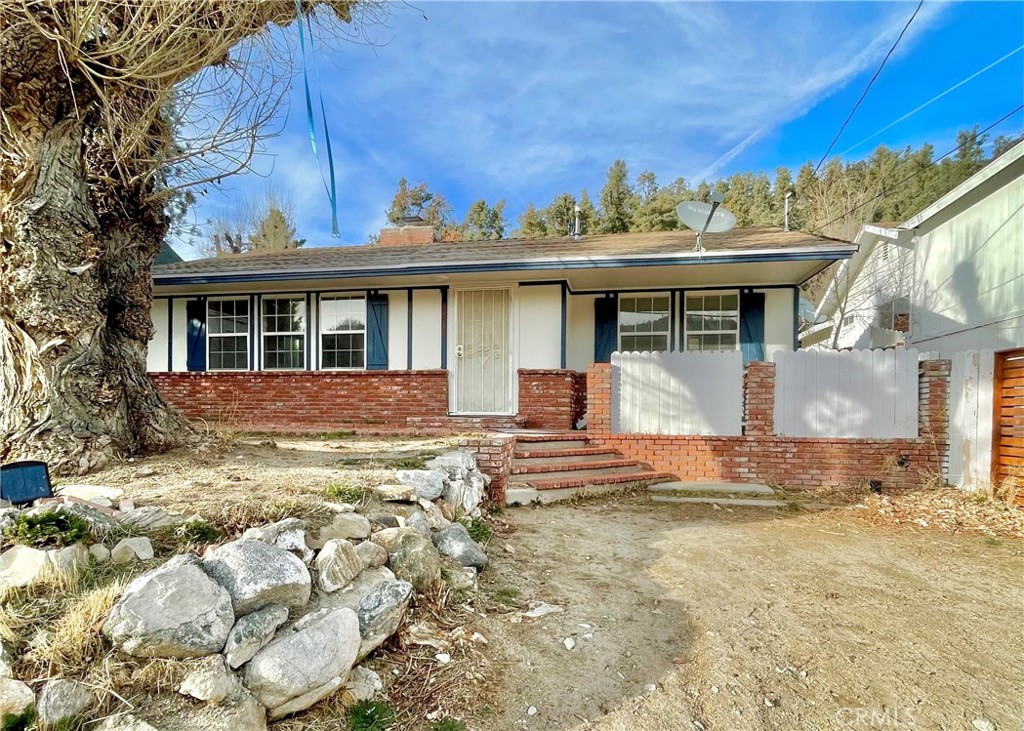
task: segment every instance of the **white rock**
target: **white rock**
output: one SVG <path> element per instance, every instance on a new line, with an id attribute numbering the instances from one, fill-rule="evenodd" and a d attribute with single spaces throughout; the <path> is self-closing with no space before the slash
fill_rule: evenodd
<path id="1" fill-rule="evenodd" d="M 32 585 L 44 579 L 47 575 L 50 562 L 46 551 L 19 544 L 11 547 L 0 556 L 0 585 L 17 588 Z"/>
<path id="2" fill-rule="evenodd" d="M 54 570 L 60 575 L 72 575 L 82 568 L 88 565 L 90 553 L 85 545 L 76 543 L 62 548 L 48 551 L 48 558 Z"/>
<path id="3" fill-rule="evenodd" d="M 478 643 L 485 644 L 489 644 L 487 638 L 478 632 L 474 632 L 471 637 L 471 641 Z"/>
<path id="4" fill-rule="evenodd" d="M 573 650 L 576 644 L 574 639 L 570 637 L 566 637 L 568 638 L 563 639 L 563 644 L 567 650 Z"/>
<path id="5" fill-rule="evenodd" d="M 304 563 L 297 557 L 285 550 L 259 541 L 249 540 L 237 540 L 207 551 L 202 563 L 202 569 L 227 590 L 231 597 L 235 615 L 242 616 L 272 603 L 278 603 L 290 607 L 301 607 L 309 601 L 312 586 L 310 574 Z"/>
<path id="6" fill-rule="evenodd" d="M 487 556 L 470 536 L 465 526 L 459 523 L 453 523 L 433 536 L 433 542 L 435 546 L 442 555 L 447 556 L 463 566 L 469 566 L 481 571 L 488 563 Z"/>
<path id="7" fill-rule="evenodd" d="M 75 680 L 58 678 L 48 681 L 41 690 L 36 706 L 36 711 L 40 725 L 44 728 L 55 726 L 63 722 L 67 723 L 84 716 L 92 707 L 95 702 L 95 695 L 89 687 Z"/>
<path id="8" fill-rule="evenodd" d="M 29 686 L 22 682 L 11 678 L 0 678 L 0 718 L 10 715 L 20 716 L 35 705 L 35 696 Z"/>
<path id="9" fill-rule="evenodd" d="M 443 454 L 427 462 L 426 467 L 430 469 L 439 469 L 443 470 L 452 478 L 464 477 L 466 473 L 476 470 L 477 465 L 475 456 L 471 452 L 462 450 L 458 450 Z"/>
<path id="10" fill-rule="evenodd" d="M 154 550 L 150 539 L 145 537 L 129 537 L 121 540 L 117 544 L 110 552 L 110 556 L 114 563 L 128 563 L 136 561 L 145 561 L 154 558 Z"/>
<path id="11" fill-rule="evenodd" d="M 653 683 L 649 683 L 644 685 L 644 691 L 648 693 L 652 693 L 657 691 L 657 685 Z"/>
<path id="12" fill-rule="evenodd" d="M 203 572 L 196 557 L 189 555 L 178 555 L 160 567 L 133 580 L 113 608 L 101 631 L 120 650 L 138 657 L 159 657 L 182 658 L 201 656 L 219 652 L 223 647 L 234 620 L 229 592 Z"/>
<path id="13" fill-rule="evenodd" d="M 307 544 L 306 533 L 306 522 L 298 518 L 290 517 L 274 523 L 263 526 L 251 528 L 245 531 L 242 536 L 243 539 L 258 540 L 294 553 L 307 565 L 313 560 L 314 553 Z"/>
<path id="14" fill-rule="evenodd" d="M 387 484 L 376 487 L 374 491 L 381 500 L 387 502 L 415 502 L 418 500 L 415 486 L 402 484 L 398 485 Z"/>
<path id="15" fill-rule="evenodd" d="M 443 577 L 453 590 L 458 591 L 475 591 L 477 588 L 477 582 L 478 578 L 476 569 L 472 567 L 464 567 L 456 563 L 450 559 L 446 559 L 442 573 Z"/>
<path id="16" fill-rule="evenodd" d="M 119 715 L 111 716 L 105 719 L 96 729 L 96 731 L 159 731 L 155 727 L 130 713 L 127 713 Z"/>
<path id="17" fill-rule="evenodd" d="M 217 704 L 238 693 L 241 687 L 240 679 L 227 667 L 224 657 L 218 654 L 203 658 L 193 665 L 178 689 L 179 693 L 204 701 Z"/>
<path id="18" fill-rule="evenodd" d="M 425 515 L 429 526 L 432 531 L 439 531 L 448 527 L 452 523 L 445 516 L 442 510 L 433 502 L 421 499 L 418 502 Z"/>
<path id="19" fill-rule="evenodd" d="M 348 513 L 355 512 L 356 508 L 352 504 L 346 503 L 337 503 L 328 501 L 324 501 L 323 506 L 328 509 L 340 513 Z"/>
<path id="20" fill-rule="evenodd" d="M 290 629 L 281 633 L 248 663 L 245 674 L 245 684 L 269 710 L 272 718 L 303 709 L 323 697 L 319 692 L 335 683 L 338 688 L 348 674 L 355 660 L 361 642 L 358 617 L 349 608 L 320 610 L 304 617 Z M 301 698 L 301 707 L 288 703 Z"/>
<path id="21" fill-rule="evenodd" d="M 377 532 L 371 539 L 388 550 L 388 565 L 398 578 L 411 583 L 416 590 L 422 593 L 427 592 L 441 577 L 440 569 L 441 563 L 439 554 L 431 540 L 412 528 L 390 528 Z"/>
<path id="22" fill-rule="evenodd" d="M 235 669 L 249 660 L 272 639 L 277 629 L 288 620 L 289 613 L 287 607 L 279 604 L 271 604 L 239 619 L 230 631 L 223 651 L 229 667 Z"/>
<path id="23" fill-rule="evenodd" d="M 345 696 L 346 705 L 350 705 L 356 702 L 371 700 L 383 691 L 383 684 L 379 675 L 371 669 L 360 666 L 356 666 L 351 672 L 343 688 Z"/>
<path id="24" fill-rule="evenodd" d="M 158 530 L 163 528 L 176 527 L 184 523 L 186 519 L 181 516 L 168 514 L 163 508 L 156 506 L 144 506 L 123 514 L 120 519 L 122 523 L 146 532 Z"/>
<path id="25" fill-rule="evenodd" d="M 124 492 L 122 488 L 99 485 L 82 485 L 62 485 L 57 490 L 57 494 L 62 497 L 71 497 L 91 502 L 95 502 L 98 497 L 112 502 L 118 500 L 122 497 Z"/>
<path id="26" fill-rule="evenodd" d="M 996 726 L 989 720 L 982 718 L 977 718 L 972 721 L 972 725 L 976 731 L 996 731 Z"/>
<path id="27" fill-rule="evenodd" d="M 413 591 L 413 586 L 409 582 L 395 580 L 378 583 L 371 592 L 361 600 L 358 611 L 360 633 L 362 638 L 357 661 L 362 659 L 379 646 L 396 631 L 407 610 Z"/>
<path id="28" fill-rule="evenodd" d="M 364 541 L 355 547 L 355 551 L 362 561 L 365 569 L 383 566 L 387 563 L 388 555 L 387 551 L 381 546 L 371 541 Z"/>
<path id="29" fill-rule="evenodd" d="M 396 475 L 400 483 L 411 486 L 415 488 L 417 497 L 432 501 L 440 497 L 444 490 L 446 474 L 439 470 L 399 470 Z"/>
<path id="30" fill-rule="evenodd" d="M 527 710 L 527 715 L 532 716 L 536 715 L 538 711 L 537 708 L 531 705 L 532 706 L 529 706 Z"/>
<path id="31" fill-rule="evenodd" d="M 542 602 L 539 602 L 529 610 L 523 613 L 523 616 L 527 618 L 534 619 L 539 618 L 554 613 L 560 613 L 564 611 L 562 607 Z"/>
<path id="32" fill-rule="evenodd" d="M 347 608 L 357 613 L 361 601 L 382 581 L 396 580 L 395 574 L 386 567 L 382 566 L 365 570 L 342 590 L 332 593 L 318 592 L 318 607 L 323 608 Z"/>
<path id="33" fill-rule="evenodd" d="M 486 485 L 484 478 L 478 473 L 473 473 L 465 480 L 454 480 L 450 481 L 444 492 L 444 499 L 452 508 L 456 515 L 468 515 L 475 518 L 480 515 L 479 506 L 485 493 Z"/>
<path id="34" fill-rule="evenodd" d="M 306 709 L 331 694 L 339 690 L 342 686 L 343 680 L 342 676 L 335 676 L 320 686 L 304 694 L 287 701 L 279 706 L 269 709 L 268 714 L 271 720 L 282 718 L 286 716 Z"/>
<path id="35" fill-rule="evenodd" d="M 101 543 L 91 544 L 89 548 L 89 552 L 97 564 L 103 564 L 110 560 L 111 556 L 111 550 Z"/>
<path id="36" fill-rule="evenodd" d="M 415 510 L 404 522 L 405 525 L 416 530 L 428 538 L 430 538 L 432 533 L 430 523 L 425 514 L 422 510 Z"/>
<path id="37" fill-rule="evenodd" d="M 337 513 L 332 516 L 331 522 L 319 529 L 316 538 L 307 534 L 306 542 L 309 547 L 315 549 L 320 549 L 331 539 L 362 540 L 368 538 L 371 533 L 371 526 L 368 519 L 357 513 Z"/>
<path id="38" fill-rule="evenodd" d="M 447 664 L 451 662 L 451 658 L 450 654 L 446 653 L 436 653 L 435 658 L 441 665 Z"/>
<path id="39" fill-rule="evenodd" d="M 327 542 L 316 557 L 315 566 L 317 573 L 317 585 L 322 591 L 330 593 L 342 589 L 361 573 L 365 567 L 363 562 L 352 543 L 344 539 L 334 539 Z"/>

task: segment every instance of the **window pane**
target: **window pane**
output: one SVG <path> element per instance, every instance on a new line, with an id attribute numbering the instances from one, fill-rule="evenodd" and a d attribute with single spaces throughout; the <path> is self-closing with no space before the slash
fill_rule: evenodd
<path id="1" fill-rule="evenodd" d="M 717 295 L 709 295 L 704 297 L 704 311 L 716 311 L 720 309 L 721 305 L 721 297 Z"/>
<path id="2" fill-rule="evenodd" d="M 248 368 L 248 337 L 243 336 L 212 336 L 209 340 L 209 347 L 208 366 L 211 370 L 228 369 L 243 370 Z"/>
<path id="3" fill-rule="evenodd" d="M 703 329 L 703 317 L 699 314 L 687 314 L 686 319 L 686 329 L 691 332 L 696 332 Z"/>
<path id="4" fill-rule="evenodd" d="M 264 367 L 271 369 L 299 369 L 304 368 L 305 362 L 304 355 L 304 340 L 303 336 L 283 335 L 269 335 L 264 337 Z"/>
<path id="5" fill-rule="evenodd" d="M 349 333 L 345 334 L 322 334 L 322 367 L 327 368 L 363 368 L 365 361 L 365 335 L 361 333 Z"/>
<path id="6" fill-rule="evenodd" d="M 636 312 L 636 301 L 634 298 L 624 297 L 620 299 L 620 312 Z"/>
<path id="7" fill-rule="evenodd" d="M 720 345 L 723 350 L 732 350 L 736 349 L 737 339 L 735 335 L 726 335 L 724 334 L 720 336 Z"/>
<path id="8" fill-rule="evenodd" d="M 724 310 L 738 311 L 738 295 L 723 295 L 722 297 L 721 308 Z"/>
<path id="9" fill-rule="evenodd" d="M 721 324 L 719 329 L 726 331 L 738 331 L 738 320 L 735 316 L 729 315 L 731 316 L 721 318 Z"/>
<path id="10" fill-rule="evenodd" d="M 701 348 L 701 335 L 692 335 L 688 336 L 686 349 L 689 351 L 699 351 Z"/>
<path id="11" fill-rule="evenodd" d="M 291 332 L 302 333 L 305 328 L 305 302 L 303 298 L 265 299 L 263 303 L 263 328 L 265 332 L 275 333 L 280 332 L 284 333 Z"/>
<path id="12" fill-rule="evenodd" d="M 710 351 L 719 350 L 720 346 L 719 337 L 718 335 L 704 335 L 702 338 L 702 345 L 701 349 L 705 351 Z"/>
<path id="13" fill-rule="evenodd" d="M 721 321 L 719 317 L 710 314 L 706 314 L 703 319 L 704 319 L 703 330 L 708 331 L 716 331 L 721 329 Z"/>
<path id="14" fill-rule="evenodd" d="M 321 322 L 320 327 L 322 332 L 365 330 L 365 301 L 361 298 L 333 298 L 321 300 Z"/>

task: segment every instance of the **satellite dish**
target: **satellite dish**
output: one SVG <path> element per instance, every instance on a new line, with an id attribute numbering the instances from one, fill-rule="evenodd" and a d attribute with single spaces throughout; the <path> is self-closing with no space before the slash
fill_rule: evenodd
<path id="1" fill-rule="evenodd" d="M 721 206 L 697 201 L 685 201 L 678 204 L 676 211 L 679 218 L 687 227 L 699 232 L 720 233 L 731 230 L 736 224 L 736 219 L 734 214 Z"/>

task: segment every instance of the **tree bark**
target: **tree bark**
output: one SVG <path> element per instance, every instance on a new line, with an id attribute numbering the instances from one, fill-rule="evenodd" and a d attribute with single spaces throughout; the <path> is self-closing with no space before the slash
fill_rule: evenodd
<path id="1" fill-rule="evenodd" d="M 164 403 L 145 373 L 147 344 L 152 335 L 150 268 L 162 245 L 166 224 L 160 207 L 143 203 L 137 191 L 122 191 L 121 210 L 95 211 L 85 176 L 86 122 L 70 115 L 46 130 L 38 147 L 34 170 L 35 180 L 20 200 L 9 200 L 4 205 L 2 275 L 3 295 L 0 305 L 0 358 L 3 370 L 3 391 L 0 397 L 0 460 L 31 458 L 47 460 L 56 473 L 84 473 L 107 464 L 114 456 L 169 449 L 195 436 L 186 419 Z M 5 181 L 4 194 L 11 195 L 14 187 Z"/>

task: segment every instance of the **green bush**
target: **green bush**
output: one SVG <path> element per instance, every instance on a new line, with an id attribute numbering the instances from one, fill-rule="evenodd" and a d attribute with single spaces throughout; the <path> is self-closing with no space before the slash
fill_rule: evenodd
<path id="1" fill-rule="evenodd" d="M 213 543 L 219 540 L 223 535 L 218 529 L 203 520 L 197 519 L 187 522 L 176 529 L 175 534 L 179 538 L 196 543 L 203 544 Z"/>
<path id="2" fill-rule="evenodd" d="M 478 518 L 471 518 L 463 517 L 458 520 L 467 530 L 471 538 L 476 541 L 482 543 L 489 541 L 492 535 L 492 530 L 486 522 Z"/>
<path id="3" fill-rule="evenodd" d="M 4 536 L 8 541 L 37 547 L 66 546 L 76 543 L 88 541 L 91 535 L 91 529 L 88 523 L 78 516 L 68 513 L 58 513 L 50 511 L 34 515 L 20 514 L 13 524 L 4 529 Z"/>
<path id="4" fill-rule="evenodd" d="M 376 701 L 368 701 L 364 700 L 354 704 L 349 711 L 348 722 L 350 731 L 384 731 L 392 727 L 395 722 L 395 712 L 391 707 L 384 703 Z"/>
<path id="5" fill-rule="evenodd" d="M 325 493 L 328 498 L 351 504 L 357 504 L 365 500 L 367 493 L 366 487 L 347 486 L 334 484 L 325 487 Z"/>

